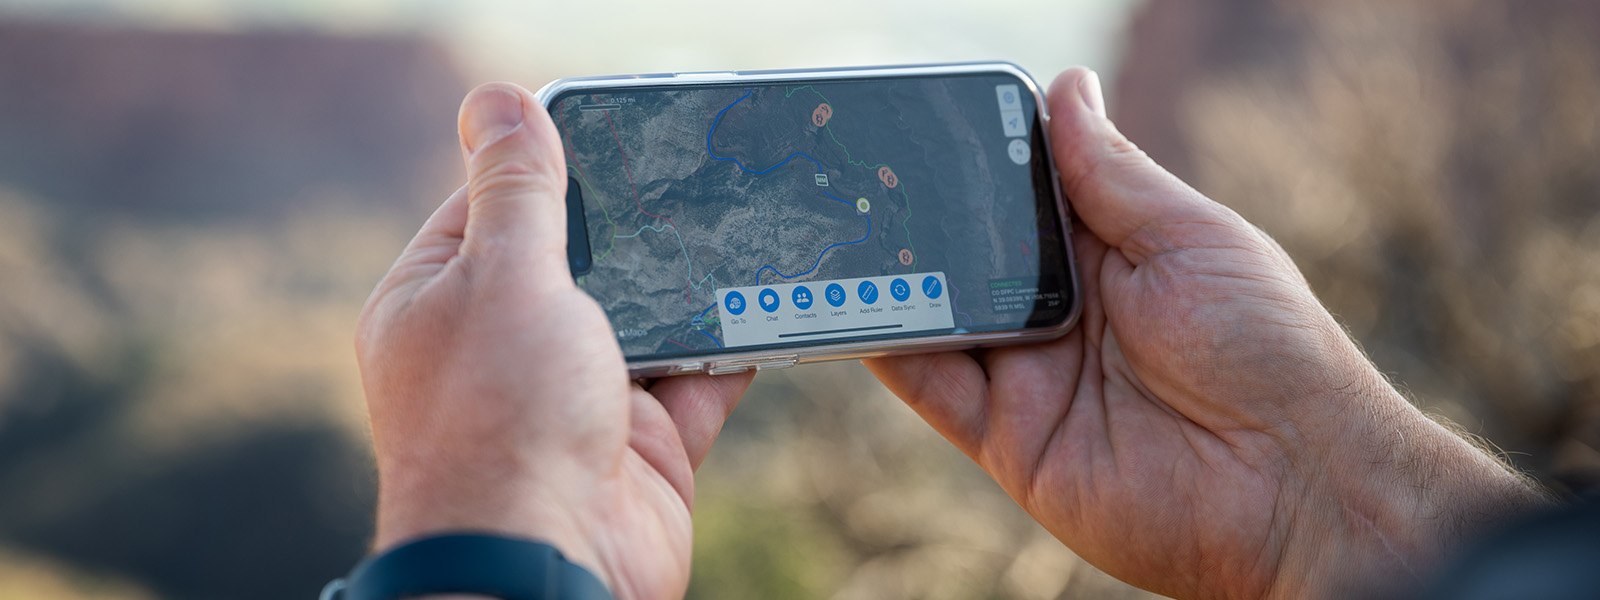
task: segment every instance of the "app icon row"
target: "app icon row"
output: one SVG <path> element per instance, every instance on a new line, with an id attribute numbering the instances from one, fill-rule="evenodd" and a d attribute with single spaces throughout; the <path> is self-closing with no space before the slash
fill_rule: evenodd
<path id="1" fill-rule="evenodd" d="M 815 301 L 811 291 L 805 284 L 793 288 L 790 299 L 799 310 L 809 310 Z M 731 291 L 725 296 L 724 307 L 731 315 L 739 316 L 747 309 L 747 301 L 739 291 Z M 772 313 L 780 308 L 780 299 L 777 292 L 769 288 L 764 288 L 757 295 L 758 304 L 765 312 Z M 871 281 L 863 281 L 857 286 L 856 295 L 865 305 L 874 305 L 879 299 L 878 287 Z M 830 283 L 824 289 L 824 299 L 832 307 L 842 307 L 846 301 L 846 292 L 839 283 Z M 903 278 L 896 278 L 889 284 L 889 294 L 898 302 L 907 302 L 913 291 Z M 935 276 L 926 276 L 921 283 L 921 291 L 928 299 L 938 299 L 942 294 L 942 283 Z"/>

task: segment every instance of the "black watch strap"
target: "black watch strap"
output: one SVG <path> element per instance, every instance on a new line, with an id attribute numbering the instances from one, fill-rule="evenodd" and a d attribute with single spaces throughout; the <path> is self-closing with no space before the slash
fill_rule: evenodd
<path id="1" fill-rule="evenodd" d="M 566 559 L 555 547 L 538 542 L 484 534 L 463 533 L 434 536 L 410 542 L 363 561 L 346 578 L 333 580 L 322 591 L 321 600 L 389 600 L 434 594 L 474 594 L 510 600 L 612 600 L 612 595 L 595 575 Z"/>

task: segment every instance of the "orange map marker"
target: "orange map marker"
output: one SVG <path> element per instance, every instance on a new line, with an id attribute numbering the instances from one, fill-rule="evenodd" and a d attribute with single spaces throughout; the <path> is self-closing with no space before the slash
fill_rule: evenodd
<path id="1" fill-rule="evenodd" d="M 886 187 L 893 188 L 897 186 L 898 182 L 897 176 L 893 172 L 888 166 L 883 166 L 878 169 L 878 177 Z"/>
<path id="2" fill-rule="evenodd" d="M 831 106 L 826 103 L 820 103 L 814 110 L 812 114 L 812 123 L 819 128 L 826 126 L 833 113 Z"/>

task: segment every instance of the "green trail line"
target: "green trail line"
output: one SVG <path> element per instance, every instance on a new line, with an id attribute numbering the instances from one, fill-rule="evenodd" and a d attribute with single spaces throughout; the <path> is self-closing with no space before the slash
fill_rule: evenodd
<path id="1" fill-rule="evenodd" d="M 846 146 L 837 140 L 829 126 L 822 127 L 829 135 L 833 142 L 843 149 L 847 156 L 847 162 L 853 165 L 869 169 L 876 169 L 887 165 L 882 163 L 875 165 L 867 165 L 864 161 L 854 160 L 851 154 Z M 831 106 L 832 102 L 809 85 L 796 88 L 791 90 L 786 94 L 786 98 L 791 97 L 793 93 L 805 89 L 809 90 Z"/>
<path id="2" fill-rule="evenodd" d="M 611 240 L 611 244 L 607 251 L 594 260 L 597 263 L 604 260 L 615 247 L 616 233 L 617 226 L 610 216 L 608 211 L 596 192 L 592 186 L 586 180 L 578 169 L 573 164 L 567 164 L 568 168 L 576 174 L 582 183 L 583 187 L 588 189 L 591 196 L 595 198 L 595 202 L 600 205 L 608 223 L 611 225 L 613 234 Z"/>
<path id="3" fill-rule="evenodd" d="M 908 215 L 902 221 L 902 226 L 907 238 L 908 246 L 912 253 L 913 261 L 910 266 L 911 270 L 915 272 L 917 262 L 921 256 L 916 252 L 909 228 L 907 224 L 912 212 L 909 197 L 905 190 L 904 182 L 900 181 L 898 186 L 904 199 Z M 848 148 L 836 138 L 829 125 L 823 127 L 834 143 L 838 145 L 846 153 L 846 159 L 849 164 L 871 170 L 875 170 L 889 165 L 882 163 L 875 165 L 867 165 L 865 161 L 854 160 Z M 832 102 L 810 85 L 787 89 L 785 99 L 789 98 L 795 93 L 801 90 L 809 90 L 832 107 Z"/>
<path id="4" fill-rule="evenodd" d="M 908 243 L 913 256 L 913 260 L 910 266 L 912 272 L 916 272 L 916 266 L 920 256 L 916 251 L 913 243 L 911 239 L 911 233 L 907 224 L 911 215 L 911 208 L 908 194 L 905 190 L 905 185 L 903 181 L 899 181 L 899 187 L 904 199 L 907 211 L 907 215 L 902 221 L 902 226 L 906 234 Z"/>
<path id="5" fill-rule="evenodd" d="M 595 259 L 596 264 L 602 261 L 614 250 L 617 239 L 629 239 L 638 237 L 644 230 L 649 230 L 659 233 L 668 228 L 673 229 L 676 238 L 684 255 L 689 269 L 692 275 L 692 264 L 681 236 L 673 225 L 643 226 L 633 234 L 627 235 L 616 234 L 617 226 L 611 218 L 603 203 L 593 188 L 579 172 L 578 176 L 582 184 L 595 199 L 596 204 L 601 206 L 608 222 L 612 227 L 611 243 L 607 251 Z M 692 285 L 693 289 L 701 290 L 707 280 L 711 280 L 715 285 L 715 280 L 712 273 L 708 273 L 701 281 Z M 568 168 L 576 172 L 576 168 L 569 164 Z"/>

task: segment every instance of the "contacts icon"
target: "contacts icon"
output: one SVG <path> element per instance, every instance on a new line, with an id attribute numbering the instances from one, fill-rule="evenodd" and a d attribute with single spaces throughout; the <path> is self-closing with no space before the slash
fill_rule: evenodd
<path id="1" fill-rule="evenodd" d="M 805 286 L 797 286 L 792 293 L 792 300 L 795 306 L 801 310 L 806 310 L 810 308 L 813 302 L 813 298 L 809 289 Z"/>

